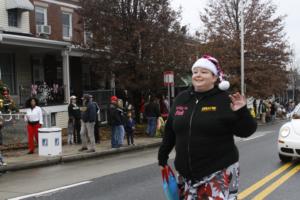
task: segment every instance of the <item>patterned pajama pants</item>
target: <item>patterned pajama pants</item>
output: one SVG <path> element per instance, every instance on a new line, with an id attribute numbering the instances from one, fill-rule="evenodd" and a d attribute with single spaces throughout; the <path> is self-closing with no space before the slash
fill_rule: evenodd
<path id="1" fill-rule="evenodd" d="M 236 200 L 238 191 L 239 173 L 239 164 L 238 162 L 225 169 L 214 173 L 199 180 L 192 183 L 192 181 L 186 179 L 179 175 L 178 180 L 181 200 Z"/>

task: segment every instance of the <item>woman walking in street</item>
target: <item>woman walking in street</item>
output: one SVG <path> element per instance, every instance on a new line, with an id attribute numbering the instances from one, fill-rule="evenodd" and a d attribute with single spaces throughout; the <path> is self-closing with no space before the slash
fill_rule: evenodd
<path id="1" fill-rule="evenodd" d="M 192 67 L 192 82 L 193 86 L 179 94 L 176 98 L 170 112 L 166 125 L 164 138 L 158 154 L 159 166 L 164 167 L 167 165 L 168 157 L 174 146 L 176 150 L 175 167 L 179 174 L 179 182 L 181 199 L 197 200 L 209 199 L 232 200 L 237 198 L 239 173 L 239 159 L 238 150 L 234 142 L 234 136 L 244 137 L 248 137 L 256 131 L 257 125 L 247 109 L 245 97 L 237 93 L 230 95 L 226 91 L 229 87 L 229 82 L 223 80 L 223 73 L 217 60 L 211 56 L 205 55 L 194 63 Z"/>
<path id="2" fill-rule="evenodd" d="M 29 107 L 26 112 L 25 119 L 28 125 L 27 124 L 28 138 L 28 147 L 29 149 L 28 154 L 33 154 L 35 149 L 34 140 L 34 138 L 36 142 L 38 145 L 38 129 L 41 128 L 41 127 L 43 123 L 43 117 L 42 110 L 38 105 L 38 100 L 35 98 L 30 98 L 27 103 L 28 108 Z"/>

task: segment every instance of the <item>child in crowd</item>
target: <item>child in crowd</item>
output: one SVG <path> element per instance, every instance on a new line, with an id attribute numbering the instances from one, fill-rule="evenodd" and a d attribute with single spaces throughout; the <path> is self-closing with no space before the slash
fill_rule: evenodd
<path id="1" fill-rule="evenodd" d="M 132 117 L 132 112 L 129 111 L 127 114 L 127 119 L 125 124 L 125 128 L 127 139 L 128 145 L 135 145 L 134 141 L 134 137 L 135 123 L 136 125 L 135 121 Z"/>

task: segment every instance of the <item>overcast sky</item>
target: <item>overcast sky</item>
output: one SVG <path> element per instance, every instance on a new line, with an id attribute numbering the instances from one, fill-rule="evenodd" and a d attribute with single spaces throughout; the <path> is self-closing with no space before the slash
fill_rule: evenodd
<path id="1" fill-rule="evenodd" d="M 300 28 L 299 24 L 300 20 L 300 0 L 273 0 L 273 3 L 278 6 L 278 15 L 287 15 L 285 22 L 285 31 L 287 34 L 288 39 L 291 45 L 295 51 L 297 59 L 298 64 L 300 60 Z M 194 32 L 194 30 L 199 30 L 200 26 L 199 12 L 203 10 L 203 9 L 207 4 L 208 0 L 171 0 L 172 5 L 175 9 L 182 5 L 182 24 L 188 24 L 191 31 Z"/>

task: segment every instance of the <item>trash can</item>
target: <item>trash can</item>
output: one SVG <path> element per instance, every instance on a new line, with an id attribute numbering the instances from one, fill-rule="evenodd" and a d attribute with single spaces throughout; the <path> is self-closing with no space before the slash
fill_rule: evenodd
<path id="1" fill-rule="evenodd" d="M 41 128 L 38 130 L 39 134 L 39 155 L 42 156 L 53 156 L 60 155 L 62 152 L 62 129 L 60 128 Z"/>

